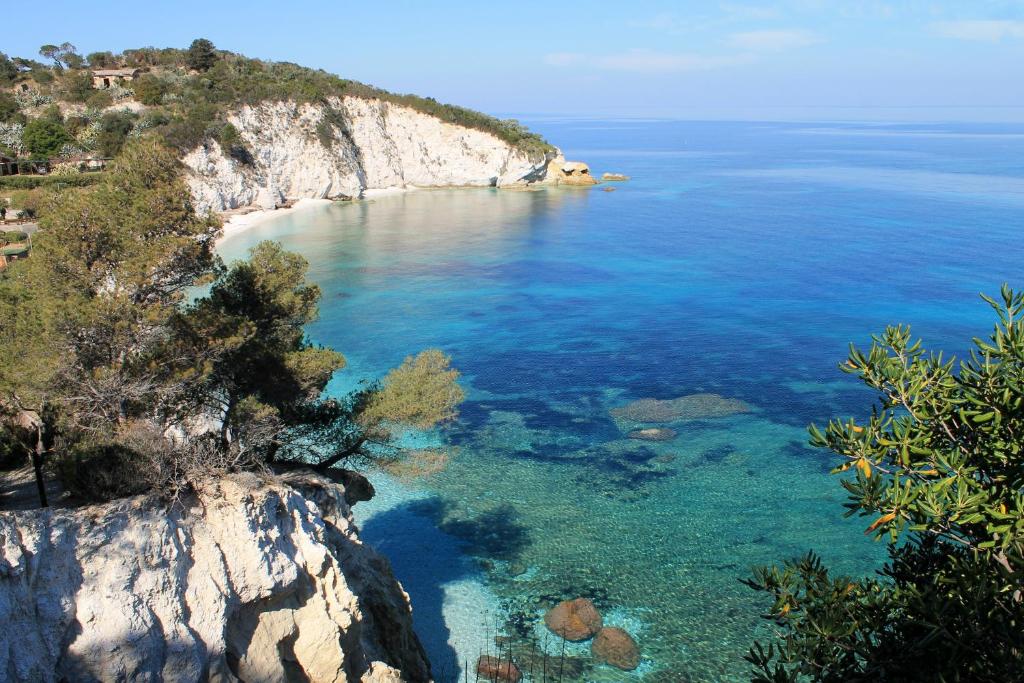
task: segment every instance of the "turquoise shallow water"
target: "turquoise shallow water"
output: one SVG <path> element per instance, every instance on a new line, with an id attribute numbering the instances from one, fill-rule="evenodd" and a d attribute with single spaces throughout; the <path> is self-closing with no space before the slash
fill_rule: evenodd
<path id="1" fill-rule="evenodd" d="M 738 583 L 750 567 L 815 549 L 842 571 L 872 572 L 882 548 L 864 538 L 862 521 L 841 519 L 842 494 L 827 455 L 805 447 L 807 423 L 866 411 L 872 396 L 836 370 L 850 341 L 865 343 L 888 323 L 905 322 L 934 346 L 962 352 L 971 336 L 987 334 L 991 316 L 976 294 L 1021 281 L 1020 232 L 1024 201 L 1024 128 L 1003 126 L 894 126 L 594 121 L 537 121 L 532 126 L 595 169 L 634 176 L 614 191 L 557 189 L 530 192 L 487 190 L 420 191 L 288 215 L 227 239 L 221 251 L 235 257 L 261 239 L 278 239 L 310 260 L 310 275 L 324 290 L 321 319 L 309 328 L 312 338 L 344 351 L 350 364 L 330 386 L 339 393 L 425 347 L 443 347 L 463 372 L 468 396 L 457 425 L 424 439 L 453 449 L 445 470 L 424 479 L 400 480 L 374 473 L 380 496 L 355 510 L 366 540 L 386 552 L 412 597 L 417 627 L 441 681 L 451 680 L 499 635 L 507 637 L 526 671 L 544 646 L 558 661 L 561 644 L 545 640 L 538 620 L 546 607 L 565 597 L 589 596 L 613 623 L 634 633 L 642 649 L 641 667 L 630 675 L 593 663 L 586 645 L 568 647 L 564 680 L 742 681 L 742 654 L 761 629 L 758 598 Z M 613 419 L 609 411 L 639 398 L 672 398 L 706 392 L 744 401 L 750 412 L 672 421 L 677 437 L 660 443 L 625 438 L 638 424 Z"/>

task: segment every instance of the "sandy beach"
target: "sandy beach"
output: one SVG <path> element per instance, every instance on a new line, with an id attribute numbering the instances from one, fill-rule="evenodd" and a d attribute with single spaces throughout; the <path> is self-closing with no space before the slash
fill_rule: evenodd
<path id="1" fill-rule="evenodd" d="M 249 207 L 228 211 L 221 214 L 224 221 L 222 232 L 218 242 L 229 236 L 237 234 L 262 223 L 285 215 L 333 203 L 336 200 L 326 199 L 303 198 L 298 200 L 291 207 L 274 209 L 254 209 Z M 411 187 L 395 187 L 391 188 L 368 189 L 363 192 L 362 199 L 371 199 L 413 191 L 419 188 Z"/>
<path id="2" fill-rule="evenodd" d="M 263 210 L 257 209 L 240 213 L 226 212 L 222 215 L 224 222 L 221 235 L 218 242 L 229 236 L 239 233 L 269 220 L 300 211 L 307 210 L 314 207 L 329 205 L 334 200 L 324 199 L 303 198 L 298 200 L 292 206 L 285 208 Z"/>

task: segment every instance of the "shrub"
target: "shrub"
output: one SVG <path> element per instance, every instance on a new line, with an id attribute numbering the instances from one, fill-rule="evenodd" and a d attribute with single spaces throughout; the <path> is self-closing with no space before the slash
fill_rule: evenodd
<path id="1" fill-rule="evenodd" d="M 21 155 L 24 149 L 23 134 L 25 126 L 23 122 L 16 122 L 0 123 L 0 147 L 11 151 L 17 156 Z"/>
<path id="2" fill-rule="evenodd" d="M 132 90 L 134 91 L 136 99 L 143 104 L 151 106 L 159 105 L 167 89 L 165 83 L 161 80 L 149 74 L 145 74 L 136 79 L 132 84 Z"/>
<path id="3" fill-rule="evenodd" d="M 31 191 L 27 189 L 10 189 L 3 193 L 7 196 L 8 215 L 10 215 L 11 209 L 16 209 L 22 207 L 27 199 Z M 0 198 L 0 202 L 3 202 L 3 198 Z"/>
<path id="4" fill-rule="evenodd" d="M 71 136 L 77 139 L 79 134 L 90 125 L 90 119 L 86 116 L 72 115 L 74 116 L 68 116 L 64 124 L 66 129 Z"/>
<path id="5" fill-rule="evenodd" d="M 767 618 L 774 622 L 775 640 L 766 648 L 756 642 L 746 658 L 754 666 L 753 680 L 763 683 L 798 681 L 1018 681 L 1024 668 L 1024 598 L 1021 578 L 1024 571 L 1024 496 L 1022 492 L 1024 433 L 1024 295 L 1003 287 L 1000 301 L 985 297 L 999 318 L 988 341 L 975 337 L 970 355 L 962 361 L 924 350 L 905 325 L 888 327 L 865 352 L 852 346 L 843 368 L 877 393 L 878 401 L 863 420 L 833 419 L 824 431 L 810 427 L 812 445 L 832 451 L 840 460 L 833 473 L 851 472 L 841 483 L 847 493 L 846 514 L 871 520 L 864 533 L 888 543 L 889 560 L 876 577 L 856 578 L 834 574 L 812 553 L 779 566 L 757 569 L 749 585 L 773 598 Z"/>
<path id="6" fill-rule="evenodd" d="M 12 121 L 19 112 L 20 108 L 16 100 L 10 93 L 4 92 L 0 92 L 0 122 L 7 122 Z"/>
<path id="7" fill-rule="evenodd" d="M 45 93 L 42 93 L 34 89 L 26 91 L 19 91 L 15 93 L 15 99 L 21 109 L 41 106 L 53 103 L 53 98 Z"/>
<path id="8" fill-rule="evenodd" d="M 27 190 L 44 187 L 52 187 L 60 185 L 74 187 L 83 187 L 93 185 L 99 182 L 103 178 L 104 172 L 89 172 L 67 177 L 56 177 L 52 175 L 26 175 L 0 176 L 0 188 L 17 189 Z"/>
<path id="9" fill-rule="evenodd" d="M 113 104 L 113 99 L 110 93 L 106 90 L 96 90 L 90 95 L 86 101 L 86 103 L 89 108 L 101 110 Z"/>
<path id="10" fill-rule="evenodd" d="M 136 130 L 146 130 L 166 125 L 171 121 L 171 117 L 165 111 L 155 110 L 143 114 L 135 126 Z"/>
<path id="11" fill-rule="evenodd" d="M 56 461 L 57 474 L 66 491 L 74 497 L 87 502 L 100 502 L 153 491 L 167 498 L 173 499 L 204 479 L 239 471 L 267 472 L 266 464 L 236 447 L 224 449 L 209 435 L 178 442 L 170 441 L 149 423 L 135 420 L 122 428 L 115 439 L 95 444 L 87 442 L 77 444 L 60 455 Z"/>
<path id="12" fill-rule="evenodd" d="M 77 176 L 80 172 L 78 163 L 70 162 L 64 162 L 56 165 L 51 169 L 50 175 L 65 179 L 70 176 Z"/>
<path id="13" fill-rule="evenodd" d="M 222 150 L 232 158 L 246 165 L 251 165 L 254 160 L 251 153 L 245 144 L 240 134 L 235 126 L 230 123 L 224 123 L 220 128 L 216 136 Z"/>
<path id="14" fill-rule="evenodd" d="M 116 84 L 106 89 L 112 99 L 115 103 L 127 99 L 134 98 L 134 92 L 132 89 L 119 84 Z"/>
<path id="15" fill-rule="evenodd" d="M 96 139 L 96 146 L 101 155 L 108 157 L 115 157 L 123 146 L 134 126 L 137 115 L 131 112 L 119 111 L 106 112 L 101 118 L 99 129 Z"/>
<path id="16" fill-rule="evenodd" d="M 48 159 L 58 154 L 65 143 L 71 142 L 72 138 L 61 124 L 54 121 L 40 118 L 30 121 L 25 127 L 23 133 L 23 142 L 30 155 L 36 158 Z"/>
<path id="17" fill-rule="evenodd" d="M 7 231 L 0 233 L 0 239 L 2 239 L 4 243 L 13 243 L 22 242 L 28 239 L 28 234 L 22 231 Z"/>

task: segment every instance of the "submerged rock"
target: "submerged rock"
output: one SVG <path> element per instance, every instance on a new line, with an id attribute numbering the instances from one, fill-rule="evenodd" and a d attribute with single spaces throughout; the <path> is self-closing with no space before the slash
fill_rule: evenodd
<path id="1" fill-rule="evenodd" d="M 646 428 L 644 429 L 636 430 L 629 432 L 628 437 L 631 439 L 650 441 L 669 441 L 675 439 L 677 435 L 677 431 L 667 428 Z"/>
<path id="2" fill-rule="evenodd" d="M 658 423 L 716 418 L 741 413 L 750 412 L 751 407 L 743 401 L 709 393 L 699 393 L 672 399 L 664 400 L 648 398 L 637 400 L 609 411 L 613 418 L 645 423 Z"/>
<path id="3" fill-rule="evenodd" d="M 518 667 L 511 661 L 488 655 L 481 655 L 477 664 L 477 674 L 482 677 L 484 681 L 506 683 L 519 683 L 522 678 L 522 674 Z"/>
<path id="4" fill-rule="evenodd" d="M 638 646 L 632 637 L 623 629 L 615 627 L 605 627 L 598 632 L 592 643 L 591 648 L 593 654 L 597 659 L 622 670 L 634 670 L 639 664 L 640 657 Z"/>
<path id="5" fill-rule="evenodd" d="M 601 628 L 603 624 L 602 616 L 590 600 L 585 598 L 562 601 L 545 615 L 545 623 L 548 629 L 561 637 L 574 642 L 583 641 L 593 637 Z"/>
<path id="6" fill-rule="evenodd" d="M 508 569 L 508 575 L 511 577 L 517 577 L 527 573 L 529 567 L 525 563 L 516 561 L 509 564 Z"/>

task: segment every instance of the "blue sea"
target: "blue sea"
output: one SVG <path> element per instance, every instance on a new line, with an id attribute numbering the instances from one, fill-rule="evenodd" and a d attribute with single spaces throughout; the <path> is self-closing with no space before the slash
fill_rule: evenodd
<path id="1" fill-rule="evenodd" d="M 227 258 L 240 257 L 259 240 L 276 239 L 309 259 L 311 279 L 323 289 L 320 319 L 308 328 L 312 340 L 342 350 L 349 363 L 329 387 L 338 394 L 381 375 L 418 350 L 435 346 L 451 354 L 468 395 L 458 421 L 442 432 L 408 437 L 424 450 L 420 468 L 370 472 L 379 495 L 354 509 L 364 541 L 385 552 L 412 599 L 415 623 L 440 682 L 460 680 L 481 654 L 509 651 L 531 681 L 744 681 L 744 655 L 754 638 L 767 636 L 763 598 L 740 584 L 751 568 L 816 550 L 837 570 L 859 575 L 877 570 L 885 548 L 864 536 L 865 519 L 844 519 L 835 457 L 807 446 L 807 424 L 870 413 L 874 394 L 837 369 L 851 342 L 863 346 L 888 324 L 907 323 L 928 347 L 963 354 L 974 336 L 987 336 L 995 318 L 978 293 L 996 293 L 1004 281 L 1024 288 L 1024 126 L 940 124 L 916 125 L 557 120 L 526 121 L 573 158 L 633 179 L 593 188 L 424 190 L 294 212 L 227 238 L 221 249 Z M 565 645 L 546 632 L 541 617 L 556 601 L 581 596 L 592 598 L 606 620 L 631 632 L 641 648 L 640 668 L 628 674 L 595 662 L 586 643 Z M 688 411 L 665 424 L 647 425 L 609 412 L 639 399 L 693 397 Z M 631 429 L 666 426 L 677 433 L 670 441 L 628 439 Z M 744 402 L 747 411 L 713 410 L 725 398 Z"/>

